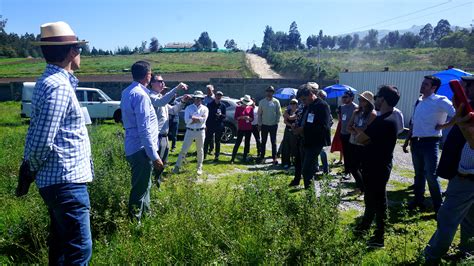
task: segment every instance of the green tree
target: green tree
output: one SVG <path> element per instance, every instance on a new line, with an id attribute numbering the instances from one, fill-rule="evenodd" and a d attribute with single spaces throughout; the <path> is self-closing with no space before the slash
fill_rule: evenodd
<path id="1" fill-rule="evenodd" d="M 275 39 L 275 34 L 272 28 L 273 27 L 271 27 L 267 25 L 264 31 L 264 36 L 262 45 L 262 49 L 267 49 L 271 47 L 273 48 L 275 44 L 274 45 Z"/>
<path id="2" fill-rule="evenodd" d="M 218 46 L 216 42 L 214 40 L 212 43 L 212 48 L 214 49 L 218 49 Z"/>
<path id="3" fill-rule="evenodd" d="M 302 46 L 301 41 L 301 36 L 298 30 L 297 24 L 294 20 L 290 25 L 289 32 L 287 39 L 287 44 L 285 50 L 287 49 L 290 50 L 294 50 L 298 49 Z"/>
<path id="4" fill-rule="evenodd" d="M 387 38 L 387 44 L 388 46 L 394 48 L 392 47 L 397 47 L 398 44 L 400 40 L 400 35 L 398 30 L 394 31 L 392 31 L 388 33 Z"/>
<path id="5" fill-rule="evenodd" d="M 318 41 L 319 37 L 315 35 L 312 35 L 308 36 L 308 37 L 306 41 L 306 45 L 308 49 L 310 49 L 314 47 L 317 47 L 318 43 Z"/>
<path id="6" fill-rule="evenodd" d="M 195 44 L 194 46 L 198 51 L 202 51 L 204 50 L 208 51 L 212 50 L 212 41 L 207 32 L 202 32 L 198 40 L 195 40 Z"/>
<path id="7" fill-rule="evenodd" d="M 147 41 L 142 41 L 141 45 L 139 49 L 139 53 L 144 53 L 146 50 L 147 45 Z"/>
<path id="8" fill-rule="evenodd" d="M 94 46 L 91 51 L 91 56 L 97 56 L 98 55 L 98 51 Z"/>
<path id="9" fill-rule="evenodd" d="M 288 34 L 282 31 L 279 31 L 275 33 L 275 39 L 274 44 L 272 48 L 275 51 L 283 51 L 288 50 L 288 46 L 287 48 L 288 42 Z"/>
<path id="10" fill-rule="evenodd" d="M 226 40 L 224 46 L 225 48 L 230 50 L 234 50 L 234 51 L 238 49 L 237 47 L 237 43 L 232 39 L 228 40 Z"/>
<path id="11" fill-rule="evenodd" d="M 357 33 L 353 35 L 351 45 L 350 43 L 350 48 L 353 49 L 357 48 L 360 44 L 360 38 L 359 33 L 358 35 Z"/>
<path id="12" fill-rule="evenodd" d="M 160 44 L 159 43 L 158 39 L 156 37 L 152 37 L 150 41 L 149 48 L 150 52 L 158 52 Z"/>
<path id="13" fill-rule="evenodd" d="M 441 19 L 438 23 L 436 27 L 433 29 L 432 40 L 439 44 L 441 39 L 446 36 L 450 33 L 452 32 L 451 29 L 450 23 L 447 21 L 449 20 Z"/>
<path id="14" fill-rule="evenodd" d="M 442 38 L 441 38 L 439 46 L 445 48 L 449 47 L 460 48 L 467 47 L 467 45 L 469 41 L 469 35 L 470 35 L 469 31 L 465 29 L 463 29 L 453 32 Z"/>
<path id="15" fill-rule="evenodd" d="M 362 46 L 367 47 L 367 46 L 372 49 L 377 47 L 378 41 L 378 31 L 374 29 L 370 29 L 367 35 L 363 38 L 362 42 Z"/>
<path id="16" fill-rule="evenodd" d="M 399 43 L 402 48 L 414 48 L 419 44 L 421 40 L 420 36 L 416 35 L 411 32 L 405 32 L 400 38 Z"/>
<path id="17" fill-rule="evenodd" d="M 340 49 L 345 50 L 346 50 L 350 49 L 350 45 L 352 41 L 352 36 L 350 35 L 344 35 L 346 36 L 342 36 L 338 37 L 337 43 Z"/>
<path id="18" fill-rule="evenodd" d="M 430 43 L 431 42 L 431 38 L 433 33 L 433 28 L 431 24 L 429 23 L 428 23 L 421 29 L 420 30 L 418 35 L 420 36 L 421 40 L 422 43 L 426 45 Z"/>

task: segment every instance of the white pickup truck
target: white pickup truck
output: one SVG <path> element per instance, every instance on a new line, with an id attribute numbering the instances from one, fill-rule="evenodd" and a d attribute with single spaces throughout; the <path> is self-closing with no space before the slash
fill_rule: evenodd
<path id="1" fill-rule="evenodd" d="M 91 119 L 113 119 L 118 123 L 121 119 L 120 101 L 114 101 L 106 94 L 102 90 L 94 88 L 90 88 L 78 87 L 76 90 L 76 96 L 78 100 L 82 107 L 86 107 Z M 22 92 L 21 117 L 26 118 L 31 116 L 31 101 L 35 84 L 35 82 L 24 82 Z"/>

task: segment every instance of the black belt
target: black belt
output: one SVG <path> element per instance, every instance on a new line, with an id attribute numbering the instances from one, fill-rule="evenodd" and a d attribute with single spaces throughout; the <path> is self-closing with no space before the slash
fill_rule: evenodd
<path id="1" fill-rule="evenodd" d="M 474 174 L 463 174 L 458 172 L 458 176 L 462 178 L 468 179 L 472 181 L 474 181 Z"/>
<path id="2" fill-rule="evenodd" d="M 423 142 L 427 141 L 425 142 L 434 141 L 438 141 L 442 138 L 440 137 L 411 137 L 412 142 L 413 141 Z"/>
<path id="3" fill-rule="evenodd" d="M 187 130 L 194 131 L 201 131 L 206 129 L 204 128 L 194 129 L 190 128 L 186 128 Z"/>
<path id="4" fill-rule="evenodd" d="M 168 137 L 168 134 L 159 134 L 160 139 L 161 138 L 165 138 Z"/>

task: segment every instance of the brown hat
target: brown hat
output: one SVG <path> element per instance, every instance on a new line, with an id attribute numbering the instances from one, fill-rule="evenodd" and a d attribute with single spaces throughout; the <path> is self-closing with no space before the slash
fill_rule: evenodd
<path id="1" fill-rule="evenodd" d="M 372 92 L 368 91 L 365 91 L 358 96 L 364 99 L 369 102 L 373 107 L 374 105 L 374 96 Z"/>
<path id="2" fill-rule="evenodd" d="M 84 40 L 80 41 L 71 28 L 67 23 L 61 21 L 55 22 L 43 24 L 40 28 L 41 30 L 41 37 L 40 41 L 36 42 L 32 42 L 33 45 L 69 45 L 74 44 L 83 45 L 89 42 Z"/>

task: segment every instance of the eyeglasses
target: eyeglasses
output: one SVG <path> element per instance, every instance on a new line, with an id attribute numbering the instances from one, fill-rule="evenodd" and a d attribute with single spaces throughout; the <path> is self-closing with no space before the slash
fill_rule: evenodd
<path id="1" fill-rule="evenodd" d="M 298 103 L 293 103 L 295 102 L 289 104 L 293 105 L 296 105 Z"/>
<path id="2" fill-rule="evenodd" d="M 341 97 L 343 98 L 349 98 L 349 96 L 345 95 L 343 96 Z"/>
<path id="3" fill-rule="evenodd" d="M 155 80 L 153 81 L 151 82 L 153 83 L 164 83 L 164 80 Z"/>

